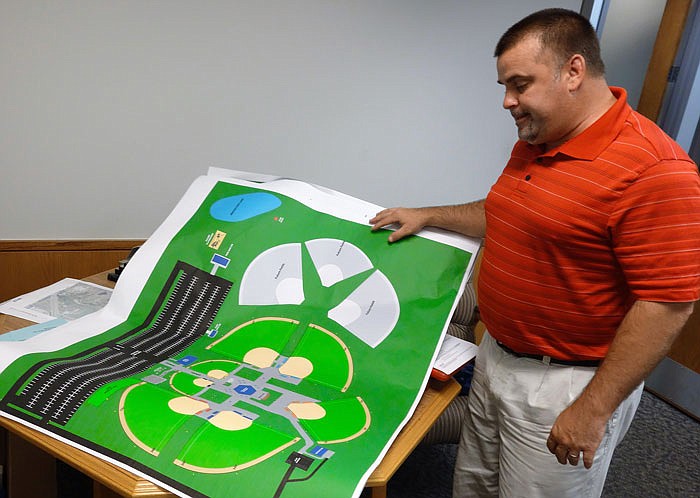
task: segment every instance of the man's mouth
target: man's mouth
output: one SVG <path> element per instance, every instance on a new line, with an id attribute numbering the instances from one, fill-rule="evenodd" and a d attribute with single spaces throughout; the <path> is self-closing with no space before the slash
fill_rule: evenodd
<path id="1" fill-rule="evenodd" d="M 517 114 L 512 114 L 513 119 L 514 118 L 516 126 L 520 126 L 529 118 L 529 114 L 527 113 L 519 113 Z"/>

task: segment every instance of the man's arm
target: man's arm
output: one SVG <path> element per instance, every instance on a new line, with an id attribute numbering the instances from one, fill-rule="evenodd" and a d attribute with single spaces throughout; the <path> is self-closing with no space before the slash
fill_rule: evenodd
<path id="1" fill-rule="evenodd" d="M 394 208 L 386 209 L 378 213 L 368 222 L 372 224 L 372 232 L 388 225 L 396 224 L 400 227 L 389 236 L 389 242 L 395 242 L 405 237 L 416 233 L 428 225 L 456 232 L 472 237 L 484 237 L 486 229 L 486 222 L 484 206 L 485 200 L 480 200 L 473 202 L 459 205 L 415 208 Z"/>
<path id="2" fill-rule="evenodd" d="M 637 301 L 629 311 L 622 322 L 603 362 L 590 382 L 577 400 L 561 413 L 553 425 L 546 445 L 561 464 L 578 464 L 578 457 L 568 460 L 569 455 L 577 455 L 582 451 L 585 468 L 590 468 L 596 451 L 602 440 L 608 420 L 619 405 L 651 372 L 666 354 L 693 310 L 694 303 L 664 303 L 644 301 Z"/>

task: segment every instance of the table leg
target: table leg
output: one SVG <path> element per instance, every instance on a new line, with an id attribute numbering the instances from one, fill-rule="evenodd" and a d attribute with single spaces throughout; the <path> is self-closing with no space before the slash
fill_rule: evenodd
<path id="1" fill-rule="evenodd" d="M 387 487 L 385 486 L 377 486 L 371 488 L 371 498 L 386 498 L 387 496 Z"/>
<path id="2" fill-rule="evenodd" d="M 96 481 L 93 481 L 93 498 L 121 498 L 119 494 L 114 491 L 106 486 Z"/>

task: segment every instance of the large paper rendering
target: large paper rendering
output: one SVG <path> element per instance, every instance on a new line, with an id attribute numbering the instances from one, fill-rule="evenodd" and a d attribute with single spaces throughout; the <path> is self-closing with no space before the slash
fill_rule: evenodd
<path id="1" fill-rule="evenodd" d="M 4 415 L 35 427 L 139 473 L 181 496 L 292 498 L 317 496 L 358 497 L 365 481 L 417 404 L 442 337 L 478 248 L 472 241 L 432 231 L 389 245 L 386 231 L 371 232 L 367 222 L 380 208 L 326 189 L 291 180 L 254 182 L 211 175 L 197 179 L 168 218 L 126 266 L 107 308 L 27 340 L 4 342 L 0 354 L 0 409 Z"/>

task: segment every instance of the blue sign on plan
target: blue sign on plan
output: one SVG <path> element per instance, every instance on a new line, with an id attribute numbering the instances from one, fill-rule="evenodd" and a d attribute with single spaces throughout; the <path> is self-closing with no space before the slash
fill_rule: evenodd
<path id="1" fill-rule="evenodd" d="M 230 262 L 230 259 L 223 256 L 219 254 L 214 254 L 211 260 L 211 263 L 217 265 L 221 267 L 226 268 Z"/>

